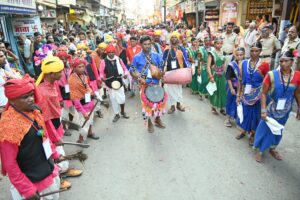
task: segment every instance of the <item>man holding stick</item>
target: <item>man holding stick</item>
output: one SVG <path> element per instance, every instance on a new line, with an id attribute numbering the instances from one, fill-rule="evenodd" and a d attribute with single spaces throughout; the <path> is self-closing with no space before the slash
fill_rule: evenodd
<path id="1" fill-rule="evenodd" d="M 92 132 L 93 118 L 94 116 L 93 111 L 95 107 L 94 103 L 91 98 L 95 96 L 93 92 L 88 83 L 88 78 L 85 74 L 85 67 L 88 63 L 82 58 L 75 58 L 72 62 L 71 66 L 73 67 L 73 73 L 71 74 L 69 79 L 70 93 L 71 100 L 73 101 L 76 111 L 73 120 L 73 122 L 81 127 L 81 133 L 77 142 L 80 143 L 87 143 L 84 138 L 84 134 L 88 136 L 86 137 L 96 140 L 100 138 Z"/>
<path id="2" fill-rule="evenodd" d="M 36 83 L 37 86 L 41 95 L 41 100 L 38 104 L 43 112 L 42 112 L 45 122 L 50 141 L 55 144 L 57 152 L 65 157 L 65 152 L 62 146 L 63 144 L 62 138 L 64 134 L 64 130 L 60 119 L 62 115 L 59 96 L 56 87 L 57 82 L 56 81 L 60 80 L 64 66 L 63 62 L 57 57 L 51 56 L 44 59 L 42 63 L 41 69 L 41 73 Z M 82 174 L 82 170 L 73 169 L 69 169 L 69 161 L 64 161 L 59 163 L 60 172 L 63 176 L 68 177 L 77 177 Z M 69 188 L 71 187 L 71 183 L 67 181 L 61 181 L 61 189 Z"/>
<path id="3" fill-rule="evenodd" d="M 27 75 L 22 79 L 10 79 L 4 86 L 5 90 L 5 94 L 9 101 L 5 111 L 1 117 L 0 126 L 0 153 L 2 156 L 2 173 L 8 176 L 12 185 L 11 192 L 13 200 L 29 199 L 33 200 L 40 199 L 39 195 L 59 190 L 60 184 L 60 180 L 58 174 L 58 167 L 54 163 L 53 159 L 59 160 L 63 157 L 60 157 L 48 136 L 45 122 L 41 113 L 35 104 L 40 101 L 39 95 L 32 79 Z M 59 200 L 59 194 L 55 193 L 48 197 L 54 200 Z"/>

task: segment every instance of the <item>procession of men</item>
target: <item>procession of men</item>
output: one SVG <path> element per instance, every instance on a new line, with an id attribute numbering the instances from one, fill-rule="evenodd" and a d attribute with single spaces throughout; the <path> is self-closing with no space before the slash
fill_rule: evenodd
<path id="1" fill-rule="evenodd" d="M 166 123 L 165 116 L 174 117 L 190 116 L 198 107 L 189 108 L 185 103 L 186 99 L 196 98 L 203 102 L 212 112 L 201 114 L 208 116 L 207 120 L 213 120 L 221 116 L 225 116 L 224 129 L 237 127 L 235 139 L 240 140 L 247 137 L 251 148 L 255 149 L 255 157 L 248 157 L 259 163 L 263 163 L 268 154 L 276 160 L 280 161 L 284 159 L 277 149 L 283 136 L 284 127 L 288 120 L 291 112 L 295 113 L 297 120 L 300 120 L 300 50 L 299 27 L 289 24 L 287 38 L 281 43 L 273 33 L 273 25 L 268 23 L 261 28 L 254 20 L 244 28 L 244 34 L 240 33 L 240 27 L 231 22 L 227 23 L 220 34 L 210 32 L 209 26 L 204 22 L 198 29 L 180 25 L 173 27 L 164 24 L 142 28 L 134 27 L 120 27 L 104 31 L 91 25 L 87 31 L 75 30 L 57 32 L 34 33 L 34 41 L 30 41 L 24 34 L 19 37 L 23 48 L 26 65 L 20 66 L 16 65 L 18 57 L 1 42 L 0 57 L 1 74 L 0 99 L 0 150 L 2 174 L 9 177 L 11 195 L 13 200 L 59 199 L 60 193 L 71 188 L 72 184 L 70 177 L 80 177 L 87 169 L 70 168 L 71 160 L 81 160 L 85 148 L 97 148 L 102 143 L 101 134 L 95 130 L 95 126 L 101 126 L 103 118 L 109 118 L 111 127 L 118 127 L 121 122 L 132 123 L 136 112 L 139 117 L 134 123 L 144 123 L 146 128 L 138 132 L 154 137 L 164 129 L 172 133 L 174 125 L 172 120 Z M 80 148 L 80 152 L 71 156 L 66 154 L 69 143 Z M 128 107 L 133 107 L 133 100 L 137 105 L 133 113 L 128 111 Z M 76 131 L 76 140 L 71 141 L 71 137 Z M 195 131 L 189 126 L 186 132 Z M 194 123 L 201 124 L 201 120 Z"/>

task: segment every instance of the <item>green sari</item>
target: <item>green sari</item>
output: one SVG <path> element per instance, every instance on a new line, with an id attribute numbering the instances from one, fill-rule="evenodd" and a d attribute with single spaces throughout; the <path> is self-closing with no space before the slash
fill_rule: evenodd
<path id="1" fill-rule="evenodd" d="M 213 108 L 217 108 L 222 109 L 225 107 L 226 103 L 226 96 L 227 98 L 226 89 L 226 81 L 224 68 L 225 58 L 223 55 L 219 55 L 214 48 L 209 52 L 213 57 L 214 61 L 214 65 L 212 65 L 211 69 L 213 77 L 217 87 L 217 91 L 215 91 L 213 95 L 209 97 L 210 103 L 211 104 Z"/>
<path id="2" fill-rule="evenodd" d="M 195 63 L 195 72 L 192 77 L 192 81 L 190 85 L 190 87 L 193 93 L 197 93 L 198 91 L 198 83 L 197 79 L 198 73 L 197 74 L 198 68 L 198 56 L 199 50 L 197 49 L 198 50 L 193 50 L 192 47 L 191 48 L 187 48 L 188 53 L 188 57 L 193 59 Z"/>
<path id="3" fill-rule="evenodd" d="M 209 76 L 207 70 L 207 62 L 208 54 L 207 49 L 203 46 L 201 47 L 200 47 L 201 61 L 200 65 L 201 69 L 201 76 L 202 82 L 200 83 L 198 83 L 198 90 L 200 95 L 203 96 L 201 95 L 207 96 L 208 94 L 206 87 L 209 82 Z"/>

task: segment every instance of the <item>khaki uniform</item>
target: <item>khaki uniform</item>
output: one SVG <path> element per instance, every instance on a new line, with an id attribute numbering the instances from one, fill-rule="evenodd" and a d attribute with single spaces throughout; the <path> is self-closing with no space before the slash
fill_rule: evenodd
<path id="1" fill-rule="evenodd" d="M 271 60 L 272 54 L 276 49 L 280 49 L 281 47 L 279 40 L 272 34 L 268 36 L 270 37 L 264 38 L 263 37 L 260 41 L 262 45 L 262 51 L 260 55 L 261 60 L 268 62 L 270 64 L 271 64 Z"/>
<path id="2" fill-rule="evenodd" d="M 231 34 L 224 33 L 222 34 L 223 42 L 222 51 L 224 52 L 225 58 L 225 68 L 227 68 L 228 64 L 231 62 L 233 54 L 233 52 L 235 48 L 236 45 L 237 47 L 239 40 L 238 41 L 238 36 L 237 34 L 232 32 Z"/>

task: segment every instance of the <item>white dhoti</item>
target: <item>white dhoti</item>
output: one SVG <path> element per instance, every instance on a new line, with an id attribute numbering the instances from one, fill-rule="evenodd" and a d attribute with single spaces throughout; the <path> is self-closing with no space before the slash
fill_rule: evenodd
<path id="1" fill-rule="evenodd" d="M 181 104 L 183 100 L 182 87 L 182 85 L 178 84 L 165 84 L 164 87 L 168 95 L 168 104 L 172 106 L 172 105 L 176 105 L 177 102 Z"/>
<path id="2" fill-rule="evenodd" d="M 125 94 L 123 85 L 120 89 L 116 90 L 112 89 L 108 89 L 108 92 L 112 106 L 114 114 L 119 114 L 121 110 L 120 111 L 120 106 L 121 104 L 125 104 Z"/>
<path id="3" fill-rule="evenodd" d="M 49 186 L 49 187 L 44 190 L 38 193 L 41 195 L 51 192 L 52 192 L 56 191 L 60 189 L 60 180 L 59 176 L 55 176 L 57 177 L 53 178 L 53 184 Z M 24 197 L 20 195 L 16 188 L 12 185 L 11 186 L 10 191 L 12 195 L 12 199 L 15 200 L 20 200 L 25 199 Z M 41 200 L 59 200 L 59 193 L 57 193 L 44 197 L 42 197 Z"/>
<path id="4" fill-rule="evenodd" d="M 58 163 L 60 173 L 62 173 L 66 172 L 69 168 L 69 161 L 67 160 L 65 161 L 61 161 L 63 162 Z M 63 146 L 56 146 L 56 150 L 60 155 L 65 156 L 65 152 L 63 148 Z"/>
<path id="5" fill-rule="evenodd" d="M 74 116 L 75 110 L 74 106 L 68 107 L 64 106 L 62 109 L 62 120 L 67 121 L 69 121 L 69 115 L 70 113 L 73 117 Z"/>
<path id="6" fill-rule="evenodd" d="M 86 137 L 88 133 L 89 127 L 93 125 L 94 119 L 94 113 L 93 111 L 89 119 L 83 128 L 80 128 L 79 130 L 82 136 Z M 82 113 L 77 111 L 75 108 L 75 113 L 73 119 L 73 121 L 71 121 L 81 127 L 85 121 L 85 119 Z"/>
<path id="7" fill-rule="evenodd" d="M 102 91 L 102 87 L 101 89 L 98 89 L 95 93 L 95 94 L 99 100 L 100 99 L 102 102 L 103 100 L 101 95 L 103 92 Z M 95 108 L 94 111 L 94 112 L 101 111 L 101 103 L 98 103 Z"/>

